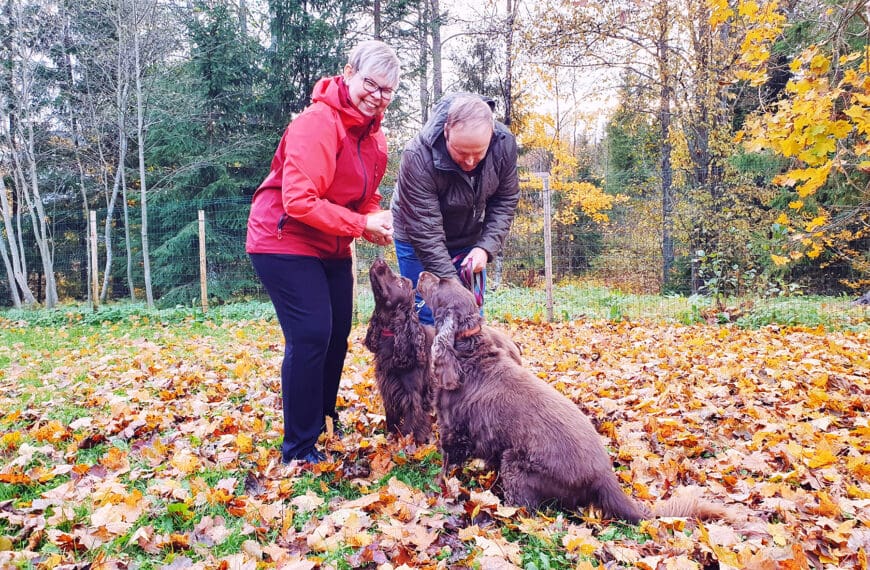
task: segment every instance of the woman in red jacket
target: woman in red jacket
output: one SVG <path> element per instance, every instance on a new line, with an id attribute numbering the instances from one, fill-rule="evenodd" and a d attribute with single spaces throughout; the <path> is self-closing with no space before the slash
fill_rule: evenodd
<path id="1" fill-rule="evenodd" d="M 378 187 L 387 165 L 386 139 L 379 125 L 399 81 L 399 63 L 394 51 L 384 43 L 375 40 L 362 42 L 352 51 L 341 75 L 322 79 L 314 87 L 311 104 L 288 125 L 272 160 L 270 172 L 254 195 L 247 228 L 246 251 L 275 308 L 286 343 L 281 373 L 284 426 L 282 461 L 320 462 L 325 456 L 314 446 L 323 428 L 325 416 L 337 417 L 335 404 L 351 326 L 353 281 L 350 244 L 354 238 L 361 237 L 381 246 L 392 242 L 392 218 L 389 210 L 381 210 Z"/>

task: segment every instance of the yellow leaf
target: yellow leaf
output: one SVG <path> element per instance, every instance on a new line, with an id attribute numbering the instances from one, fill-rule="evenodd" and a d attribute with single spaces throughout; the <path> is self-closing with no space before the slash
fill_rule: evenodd
<path id="1" fill-rule="evenodd" d="M 826 74 L 830 67 L 830 60 L 822 55 L 815 55 L 810 62 L 810 70 L 817 75 L 821 75 Z"/>
<path id="2" fill-rule="evenodd" d="M 816 468 L 829 466 L 835 464 L 837 460 L 837 456 L 833 452 L 828 444 L 823 439 L 818 448 L 812 452 L 806 464 L 811 468 Z"/>
<path id="3" fill-rule="evenodd" d="M 782 225 L 787 225 L 789 224 L 789 220 L 786 214 L 785 213 L 781 213 L 776 220 L 776 223 Z"/>
<path id="4" fill-rule="evenodd" d="M 811 232 L 820 227 L 824 225 L 827 221 L 826 217 L 822 216 L 818 216 L 814 218 L 807 224 L 806 229 L 807 232 Z"/>
<path id="5" fill-rule="evenodd" d="M 251 436 L 245 433 L 240 432 L 236 436 L 236 445 L 240 453 L 250 453 L 253 449 L 253 441 Z"/>
<path id="6" fill-rule="evenodd" d="M 181 474 L 186 475 L 192 473 L 198 469 L 200 464 L 198 458 L 189 451 L 191 450 L 184 449 L 170 460 L 170 464 L 178 470 Z"/>
<path id="7" fill-rule="evenodd" d="M 819 501 L 819 514 L 826 517 L 835 518 L 840 516 L 842 511 L 838 503 L 827 493 L 823 491 L 819 491 L 817 494 Z"/>
<path id="8" fill-rule="evenodd" d="M 773 539 L 774 544 L 781 547 L 785 546 L 790 543 L 789 537 L 786 535 L 785 525 L 778 523 L 772 523 L 767 525 L 767 529 Z"/>
<path id="9" fill-rule="evenodd" d="M 788 203 L 789 208 L 793 209 L 794 210 L 800 210 L 804 207 L 804 202 L 801 200 L 795 200 L 797 201 L 792 201 Z"/>
<path id="10" fill-rule="evenodd" d="M 759 7 L 757 3 L 751 0 L 748 1 L 740 2 L 738 8 L 738 14 L 742 17 L 751 17 L 758 13 Z"/>
<path id="11" fill-rule="evenodd" d="M 7 450 L 13 450 L 17 448 L 20 444 L 22 440 L 22 436 L 20 432 L 16 431 L 11 431 L 13 432 L 5 433 L 0 439 L 0 448 Z"/>
<path id="12" fill-rule="evenodd" d="M 786 265 L 790 262 L 789 258 L 777 255 L 771 255 L 772 260 L 776 266 L 782 266 Z"/>
<path id="13" fill-rule="evenodd" d="M 802 199 L 813 194 L 826 182 L 832 166 L 831 162 L 817 168 L 806 168 L 804 172 L 808 175 L 805 182 L 796 188 L 798 194 Z"/>

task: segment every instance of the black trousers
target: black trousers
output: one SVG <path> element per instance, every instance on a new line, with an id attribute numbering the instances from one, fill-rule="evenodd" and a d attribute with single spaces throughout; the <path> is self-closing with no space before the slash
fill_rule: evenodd
<path id="1" fill-rule="evenodd" d="M 282 458 L 285 462 L 305 455 L 312 450 L 323 428 L 325 415 L 337 417 L 335 408 L 338 389 L 347 349 L 352 317 L 352 305 L 353 277 L 351 259 L 327 260 L 306 256 L 275 254 L 250 254 L 251 261 L 258 276 L 273 303 L 285 339 L 285 349 L 281 372 L 284 431 L 282 446 Z"/>

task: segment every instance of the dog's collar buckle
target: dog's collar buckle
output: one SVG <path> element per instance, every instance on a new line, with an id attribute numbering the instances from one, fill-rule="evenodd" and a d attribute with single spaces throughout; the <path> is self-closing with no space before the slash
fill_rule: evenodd
<path id="1" fill-rule="evenodd" d="M 476 326 L 476 327 L 462 331 L 456 334 L 456 338 L 462 339 L 463 338 L 467 338 L 474 335 L 479 333 L 481 330 L 480 324 Z"/>

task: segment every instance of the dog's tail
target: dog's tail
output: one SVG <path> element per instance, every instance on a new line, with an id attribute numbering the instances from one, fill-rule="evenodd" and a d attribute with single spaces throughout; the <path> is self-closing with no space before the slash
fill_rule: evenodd
<path id="1" fill-rule="evenodd" d="M 703 498 L 704 490 L 700 487 L 692 486 L 678 488 L 668 500 L 656 503 L 650 514 L 655 517 L 669 517 L 692 518 L 703 520 L 725 520 L 734 521 L 741 518 L 737 512 L 723 505 L 709 501 Z"/>
<path id="2" fill-rule="evenodd" d="M 614 474 L 608 474 L 613 476 L 601 477 L 597 483 L 597 506 L 599 506 L 607 517 L 615 519 L 620 519 L 635 524 L 645 518 L 649 518 L 648 513 L 623 492 Z"/>

